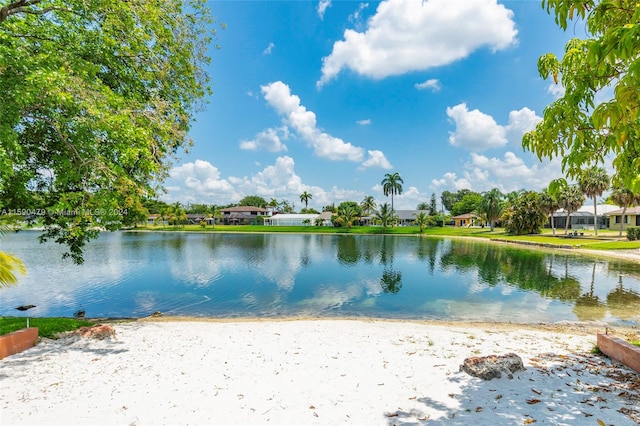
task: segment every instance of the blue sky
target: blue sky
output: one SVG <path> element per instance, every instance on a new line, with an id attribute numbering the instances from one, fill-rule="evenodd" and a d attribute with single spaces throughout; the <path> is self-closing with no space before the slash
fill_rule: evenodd
<path id="1" fill-rule="evenodd" d="M 313 196 L 308 205 L 319 210 L 327 204 L 361 200 L 370 194 L 378 204 L 389 201 L 379 185 L 386 173 L 398 172 L 404 180 L 402 195 L 394 197 L 395 209 L 412 209 L 435 193 L 440 206 L 440 192 L 466 188 L 480 192 L 496 187 L 505 192 L 522 189 L 541 190 L 550 180 L 562 176 L 559 160 L 541 162 L 521 147 L 521 136 L 538 122 L 545 106 L 562 93 L 562 88 L 540 77 L 536 68 L 539 56 L 550 51 L 560 56 L 569 38 L 586 36 L 576 26 L 562 32 L 537 1 L 453 0 L 387 0 L 382 2 L 322 1 L 211 1 L 209 5 L 216 19 L 227 27 L 218 31 L 218 50 L 212 48 L 210 71 L 214 91 L 205 110 L 197 116 L 191 132 L 194 144 L 189 153 L 181 153 L 172 168 L 163 199 L 170 202 L 228 204 L 252 194 L 294 203 L 296 211 L 303 207 L 299 197 L 305 190 Z"/>

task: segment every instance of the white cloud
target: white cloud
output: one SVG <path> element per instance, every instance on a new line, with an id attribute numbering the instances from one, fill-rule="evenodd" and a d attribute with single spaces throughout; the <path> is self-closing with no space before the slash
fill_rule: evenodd
<path id="1" fill-rule="evenodd" d="M 371 120 L 369 119 L 364 119 L 362 120 L 358 120 L 356 123 L 363 126 L 365 125 L 369 125 L 371 124 Z"/>
<path id="2" fill-rule="evenodd" d="M 323 20 L 325 12 L 331 5 L 332 1 L 330 0 L 321 0 L 318 2 L 317 9 L 317 13 L 321 20 Z"/>
<path id="3" fill-rule="evenodd" d="M 263 55 L 270 55 L 275 46 L 273 42 L 270 42 L 263 52 Z"/>
<path id="4" fill-rule="evenodd" d="M 376 79 L 446 65 L 466 57 L 477 49 L 487 46 L 495 51 L 506 48 L 516 42 L 517 31 L 512 17 L 514 13 L 494 0 L 386 0 L 379 4 L 375 15 L 368 20 L 366 30 L 362 33 L 352 29 L 344 30 L 343 39 L 335 42 L 331 54 L 323 59 L 322 75 L 317 84 L 318 88 L 333 79 L 345 68 L 365 76 Z"/>
<path id="5" fill-rule="evenodd" d="M 339 138 L 322 131 L 317 126 L 316 116 L 314 112 L 308 110 L 301 104 L 298 96 L 291 93 L 289 86 L 280 81 L 261 86 L 265 99 L 283 118 L 285 122 L 293 130 L 314 149 L 314 155 L 331 160 L 345 160 L 359 162 L 364 160 L 364 148 L 356 146 Z M 384 155 L 381 151 L 375 151 L 378 158 L 374 161 L 367 160 L 367 164 L 362 163 L 362 167 L 381 166 L 386 165 Z"/>
<path id="6" fill-rule="evenodd" d="M 349 14 L 348 20 L 356 25 L 360 25 L 360 20 L 362 16 L 362 11 L 368 7 L 370 3 L 360 3 L 358 7 L 354 13 L 350 15 Z"/>
<path id="7" fill-rule="evenodd" d="M 286 126 L 277 129 L 269 128 L 258 133 L 253 140 L 244 140 L 240 142 L 240 148 L 244 150 L 253 150 L 264 149 L 271 152 L 287 151 L 286 144 L 282 143 L 282 139 L 287 139 L 288 135 L 288 130 Z"/>
<path id="8" fill-rule="evenodd" d="M 381 151 L 377 150 L 367 150 L 369 158 L 361 164 L 363 168 L 375 167 L 385 169 L 387 170 L 392 168 L 392 166 Z"/>
<path id="9" fill-rule="evenodd" d="M 507 138 L 511 143 L 521 144 L 522 136 L 527 132 L 535 129 L 536 125 L 543 119 L 536 115 L 535 111 L 530 110 L 527 106 L 518 111 L 511 111 L 509 114 L 509 124 L 505 127 Z"/>
<path id="10" fill-rule="evenodd" d="M 535 112 L 525 107 L 520 110 L 509 112 L 509 123 L 505 126 L 499 125 L 492 116 L 482 112 L 477 109 L 470 111 L 465 103 L 452 107 L 448 107 L 446 111 L 448 117 L 452 119 L 456 126 L 455 132 L 450 132 L 449 143 L 454 146 L 463 148 L 473 151 L 479 151 L 491 148 L 503 147 L 510 142 L 519 144 L 524 133 L 535 128 L 535 126 L 541 119 Z"/>
<path id="11" fill-rule="evenodd" d="M 440 91 L 441 89 L 441 85 L 438 79 L 430 79 L 424 82 L 420 83 L 417 83 L 414 85 L 416 89 L 420 90 L 424 90 L 428 89 L 434 92 Z"/>
<path id="12" fill-rule="evenodd" d="M 469 161 L 465 163 L 460 177 L 454 172 L 445 173 L 441 179 L 432 179 L 430 188 L 440 191 L 447 189 L 454 191 L 462 189 L 470 189 L 474 191 L 481 192 L 496 188 L 505 193 L 522 189 L 538 191 L 547 186 L 550 180 L 563 176 L 559 159 L 542 163 L 532 160 L 534 164 L 528 165 L 523 158 L 519 157 L 511 151 L 506 151 L 502 158 L 492 157 L 471 153 Z"/>
<path id="13" fill-rule="evenodd" d="M 207 161 L 197 160 L 173 168 L 170 172 L 170 176 L 165 187 L 167 192 L 162 198 L 165 202 L 200 203 L 224 205 L 229 203 L 236 202 L 248 195 L 257 195 L 269 200 L 273 198 L 280 200 L 284 199 L 295 205 L 297 211 L 302 207 L 299 203 L 299 195 L 306 190 L 314 197 L 310 200 L 309 207 L 315 207 L 318 211 L 324 206 L 334 202 L 350 201 L 363 199 L 365 194 L 360 191 L 343 189 L 334 186 L 328 191 L 318 186 L 303 184 L 301 177 L 297 175 L 293 158 L 286 156 L 281 156 L 276 159 L 273 165 L 266 166 L 260 171 L 250 176 L 230 176 L 225 179 L 221 178 L 219 170 Z"/>
<path id="14" fill-rule="evenodd" d="M 552 83 L 548 86 L 547 91 L 557 99 L 563 97 L 565 93 L 565 89 L 563 85 L 559 84 Z"/>
<path id="15" fill-rule="evenodd" d="M 466 104 L 462 103 L 453 107 L 448 107 L 446 111 L 448 117 L 452 119 L 456 126 L 455 132 L 450 132 L 449 143 L 454 146 L 461 147 L 472 150 L 479 150 L 504 146 L 508 142 L 505 129 L 497 124 L 495 120 L 489 115 L 483 113 L 478 110 L 469 111 Z"/>
<path id="16" fill-rule="evenodd" d="M 233 197 L 235 190 L 229 181 L 221 178 L 219 170 L 208 162 L 201 160 L 195 160 L 195 161 L 175 167 L 170 170 L 170 178 L 172 183 L 166 187 L 169 194 L 169 198 L 178 197 L 178 194 L 184 191 L 181 201 L 194 201 L 199 198 L 205 199 L 209 197 L 217 196 L 222 198 Z"/>

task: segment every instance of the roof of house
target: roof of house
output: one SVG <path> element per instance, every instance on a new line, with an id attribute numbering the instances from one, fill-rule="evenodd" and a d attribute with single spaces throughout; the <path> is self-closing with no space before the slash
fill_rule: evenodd
<path id="1" fill-rule="evenodd" d="M 307 219 L 311 219 L 312 220 L 319 216 L 319 214 L 284 214 L 280 213 L 280 214 L 275 215 L 265 219 L 266 220 L 276 221 L 283 220 L 293 220 L 297 219 L 302 221 Z"/>
<path id="2" fill-rule="evenodd" d="M 637 206 L 633 207 L 628 207 L 624 213 L 626 215 L 640 215 L 640 206 Z M 622 215 L 624 209 L 620 208 L 619 209 L 611 211 L 605 213 L 605 215 Z"/>
<path id="3" fill-rule="evenodd" d="M 395 213 L 397 217 L 401 220 L 414 220 L 416 215 L 417 215 L 422 212 L 429 214 L 427 210 L 395 210 Z"/>
<path id="4" fill-rule="evenodd" d="M 465 214 L 464 214 L 452 217 L 452 219 L 463 219 L 478 218 L 479 216 L 475 214 L 471 213 L 467 213 Z"/>
<path id="5" fill-rule="evenodd" d="M 251 206 L 234 206 L 236 207 L 232 207 L 221 209 L 219 210 L 224 213 L 241 212 L 267 212 L 267 210 L 263 208 L 259 207 Z"/>

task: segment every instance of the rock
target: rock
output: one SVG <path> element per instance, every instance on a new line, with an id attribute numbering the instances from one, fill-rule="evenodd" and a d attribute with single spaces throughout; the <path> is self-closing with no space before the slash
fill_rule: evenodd
<path id="1" fill-rule="evenodd" d="M 115 330 L 111 326 L 104 324 L 98 324 L 93 326 L 87 327 L 82 327 L 73 332 L 73 335 L 76 335 L 80 337 L 94 339 L 103 340 L 107 338 L 115 337 Z"/>
<path id="2" fill-rule="evenodd" d="M 502 355 L 491 355 L 483 357 L 474 357 L 466 358 L 460 367 L 460 371 L 463 371 L 473 376 L 486 380 L 490 380 L 494 378 L 500 378 L 503 371 L 508 374 L 509 379 L 513 378 L 512 373 L 525 370 L 522 360 L 517 354 L 513 353 Z"/>

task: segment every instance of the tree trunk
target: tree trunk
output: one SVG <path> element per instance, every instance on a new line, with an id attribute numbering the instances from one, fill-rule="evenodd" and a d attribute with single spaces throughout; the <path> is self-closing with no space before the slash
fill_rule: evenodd
<path id="1" fill-rule="evenodd" d="M 622 235 L 624 222 L 625 222 L 625 215 L 627 206 L 625 205 L 623 208 L 621 220 L 620 225 L 619 237 L 623 236 Z"/>
<path id="2" fill-rule="evenodd" d="M 593 199 L 594 201 L 594 227 L 596 237 L 598 235 L 598 231 L 597 205 L 597 198 L 595 195 Z"/>

